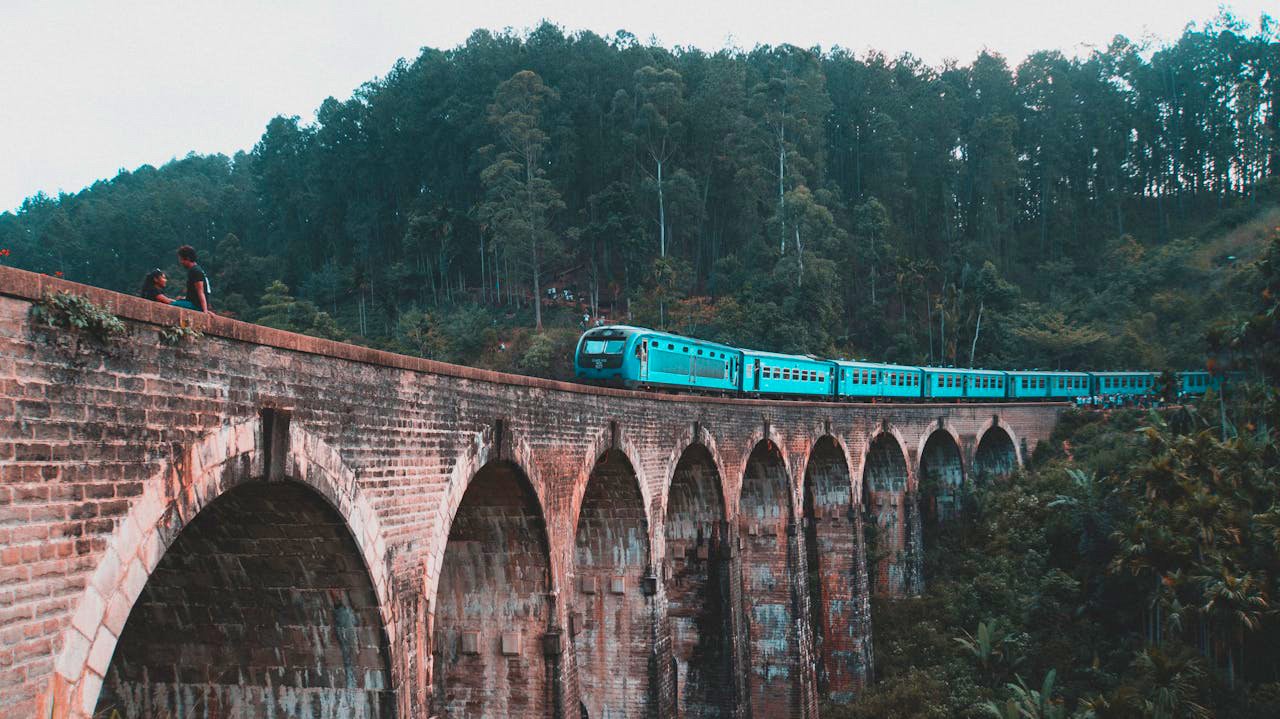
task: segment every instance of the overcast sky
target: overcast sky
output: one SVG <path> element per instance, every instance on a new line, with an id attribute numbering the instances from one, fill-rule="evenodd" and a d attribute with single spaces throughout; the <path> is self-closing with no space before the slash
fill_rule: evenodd
<path id="1" fill-rule="evenodd" d="M 311 116 L 325 96 L 347 97 L 360 83 L 384 75 L 398 57 L 414 58 L 422 46 L 449 48 L 462 43 L 475 27 L 529 29 L 545 17 L 571 32 L 585 28 L 607 36 L 620 28 L 667 45 L 690 45 L 712 50 L 728 46 L 749 48 L 757 44 L 838 45 L 860 52 L 873 48 L 894 56 L 908 51 L 935 65 L 950 57 L 967 64 L 983 47 L 1001 53 L 1015 63 L 1034 50 L 1053 48 L 1080 55 L 1122 33 L 1132 38 L 1175 39 L 1190 20 L 1202 23 L 1217 14 L 1217 0 L 843 0 L 694 0 L 505 2 L 500 0 L 429 0 L 356 3 L 321 0 L 203 1 L 0 0 L 0 211 L 12 209 L 35 192 L 74 192 L 123 168 L 162 163 L 190 152 L 230 154 L 253 146 L 272 115 Z M 1234 0 L 1225 4 L 1254 27 L 1262 11 L 1277 15 L 1275 0 Z"/>

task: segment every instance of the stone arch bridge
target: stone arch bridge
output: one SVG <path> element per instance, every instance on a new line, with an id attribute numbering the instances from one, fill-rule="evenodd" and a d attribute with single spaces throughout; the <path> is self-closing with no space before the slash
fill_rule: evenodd
<path id="1" fill-rule="evenodd" d="M 820 699 L 849 700 L 872 678 L 870 594 L 902 596 L 921 592 L 922 525 L 956 513 L 964 485 L 1009 472 L 1052 430 L 1062 404 L 839 404 L 664 396 L 579 386 L 441 364 L 210 317 L 192 320 L 203 337 L 168 348 L 159 332 L 193 316 L 161 305 L 0 267 L 0 717 L 174 716 L 389 719 L 393 717 L 816 717 Z M 30 311 L 42 294 L 66 289 L 109 306 L 127 322 L 129 337 L 102 345 L 82 334 L 40 325 Z"/>

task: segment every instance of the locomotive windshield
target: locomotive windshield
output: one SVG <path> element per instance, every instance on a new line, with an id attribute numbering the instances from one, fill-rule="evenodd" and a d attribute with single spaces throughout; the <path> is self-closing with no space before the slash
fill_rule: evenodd
<path id="1" fill-rule="evenodd" d="M 621 339 L 594 339 L 588 338 L 584 344 L 584 353 L 592 355 L 603 354 L 620 354 L 623 350 L 625 342 Z"/>

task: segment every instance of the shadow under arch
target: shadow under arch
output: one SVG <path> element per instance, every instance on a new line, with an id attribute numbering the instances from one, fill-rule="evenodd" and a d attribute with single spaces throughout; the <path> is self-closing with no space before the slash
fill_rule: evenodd
<path id="1" fill-rule="evenodd" d="M 991 423 L 983 431 L 974 452 L 974 457 L 970 474 L 973 481 L 979 483 L 1002 478 L 1008 475 L 1021 466 L 1021 459 L 1016 441 L 1011 430 L 1002 424 Z"/>
<path id="2" fill-rule="evenodd" d="M 958 516 L 961 511 L 965 491 L 965 468 L 958 438 L 952 431 L 940 427 L 923 436 L 919 456 L 919 468 L 917 473 L 922 512 L 926 526 L 935 526 Z"/>
<path id="3" fill-rule="evenodd" d="M 866 588 L 865 561 L 862 554 L 861 527 L 852 492 L 853 484 L 846 451 L 838 439 L 825 434 L 816 441 L 806 461 L 803 491 L 803 519 L 810 614 L 818 694 L 837 703 L 849 703 L 866 681 L 870 665 L 869 656 L 870 609 Z"/>
<path id="4" fill-rule="evenodd" d="M 388 646 L 397 645 L 391 604 L 389 560 L 378 514 L 360 492 L 354 473 L 334 449 L 299 423 L 286 418 L 269 429 L 275 435 L 268 440 L 261 417 L 246 418 L 219 428 L 175 453 L 159 472 L 144 483 L 143 491 L 114 529 L 99 564 L 79 600 L 71 626 L 66 629 L 56 663 L 52 699 L 54 710 L 75 717 L 88 717 L 94 712 L 109 664 L 129 617 L 151 576 L 184 528 L 195 522 L 202 511 L 220 497 L 239 486 L 262 482 L 271 467 L 277 467 L 281 476 L 305 486 L 322 498 L 341 520 L 374 593 L 381 632 Z M 397 668 L 391 666 L 390 692 L 399 685 Z"/>
<path id="5" fill-rule="evenodd" d="M 745 463 L 738 505 L 738 534 L 742 541 L 740 564 L 747 652 L 751 659 L 748 681 L 748 698 L 752 715 L 767 716 L 792 716 L 799 709 L 804 693 L 800 657 L 809 655 L 804 651 L 811 639 L 799 600 L 807 595 L 802 557 L 797 549 L 794 498 L 788 463 L 782 449 L 772 439 L 764 438 L 755 443 Z"/>
<path id="6" fill-rule="evenodd" d="M 911 535 L 909 506 L 912 484 L 904 446 L 896 432 L 882 430 L 875 433 L 868 443 L 863 463 L 860 483 L 867 567 L 872 593 L 898 598 L 908 592 L 912 561 L 909 555 L 908 540 Z"/>
<path id="7" fill-rule="evenodd" d="M 644 585 L 650 565 L 649 530 L 644 498 L 634 466 L 622 450 L 610 448 L 598 457 L 583 490 L 574 534 L 574 569 L 577 587 L 571 587 L 569 603 L 572 608 L 570 627 L 576 663 L 580 703 L 591 716 L 656 716 L 658 683 L 649 668 L 654 647 L 654 613 Z"/>
<path id="8" fill-rule="evenodd" d="M 732 533 L 728 531 L 723 485 L 717 461 L 707 445 L 697 442 L 686 445 L 672 468 L 663 518 L 664 556 L 662 567 L 674 663 L 675 695 L 679 716 L 718 718 L 737 716 L 740 674 L 735 671 L 732 566 Z"/>
<path id="9" fill-rule="evenodd" d="M 483 464 L 470 479 L 453 515 L 439 566 L 439 578 L 434 594 L 432 654 L 432 713 L 441 717 L 547 716 L 555 702 L 556 682 L 541 642 L 553 620 L 550 549 L 542 511 L 533 487 L 521 467 L 512 460 L 498 458 Z"/>

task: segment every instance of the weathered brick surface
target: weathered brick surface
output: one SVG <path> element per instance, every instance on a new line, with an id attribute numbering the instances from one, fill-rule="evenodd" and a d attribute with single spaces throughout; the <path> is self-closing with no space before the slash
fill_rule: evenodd
<path id="1" fill-rule="evenodd" d="M 874 536 L 874 555 L 867 560 L 873 564 L 869 568 L 874 593 L 892 597 L 904 596 L 907 592 L 911 558 L 908 554 L 908 539 L 909 535 L 907 503 L 911 495 L 908 490 L 908 467 L 902 446 L 892 434 L 885 432 L 876 437 L 867 452 L 864 475 L 864 511 Z"/>
<path id="2" fill-rule="evenodd" d="M 865 684 L 869 667 L 869 624 L 866 612 L 860 610 L 865 597 L 859 595 L 859 559 L 861 555 L 861 535 L 856 533 L 854 504 L 851 497 L 852 485 L 849 468 L 841 447 L 831 437 L 823 437 L 815 446 L 805 469 L 804 520 L 809 597 L 818 693 L 844 704 Z"/>
<path id="3" fill-rule="evenodd" d="M 575 609 L 570 624 L 576 664 L 580 703 L 590 717 L 644 717 L 659 703 L 652 693 L 651 670 L 654 614 L 644 586 L 649 560 L 649 541 L 645 508 L 634 471 L 623 453 L 613 449 L 602 456 L 590 476 L 578 518 L 575 540 L 574 586 L 568 588 Z"/>
<path id="4" fill-rule="evenodd" d="M 272 716 L 280 713 L 354 719 L 379 719 L 394 716 L 386 643 L 376 597 L 362 559 L 341 517 L 313 492 L 291 481 L 241 485 L 213 502 L 184 529 L 151 574 L 111 655 L 108 626 L 99 627 L 88 662 L 92 670 L 105 676 L 95 713 L 107 717 L 113 709 L 125 717 L 196 716 Z"/>
<path id="5" fill-rule="evenodd" d="M 128 675 L 135 666 L 115 637 L 129 636 L 138 598 L 168 591 L 165 583 L 146 588 L 180 537 L 220 496 L 263 482 L 289 482 L 332 507 L 350 535 L 343 566 L 358 555 L 371 589 L 357 590 L 348 571 L 330 590 L 375 598 L 389 665 L 390 712 L 403 717 L 426 717 L 433 706 L 451 714 L 574 717 L 600 694 L 599 656 L 647 657 L 647 686 L 641 693 L 659 716 L 670 716 L 676 699 L 692 717 L 728 687 L 727 715 L 775 716 L 814 714 L 812 607 L 830 614 L 832 604 L 809 596 L 803 523 L 805 465 L 822 437 L 830 435 L 845 449 L 855 501 L 875 484 L 877 499 L 909 522 L 918 462 L 927 438 L 941 424 L 958 437 L 967 464 L 993 426 L 1007 433 L 1016 459 L 1049 434 L 1061 405 L 887 405 L 737 400 L 633 393 L 503 375 L 379 352 L 191 313 L 0 267 L 0 719 L 88 715 L 97 706 L 105 678 Z M 632 493 L 625 517 L 582 508 L 605 506 L 587 489 L 599 458 L 611 450 L 622 453 L 635 474 L 656 592 L 603 605 L 619 627 L 652 626 L 648 644 L 635 630 L 607 638 L 604 654 L 583 653 L 567 630 L 576 603 L 580 515 L 602 526 L 640 526 Z M 56 289 L 72 289 L 109 306 L 126 319 L 132 336 L 103 348 L 77 333 L 36 327 L 29 315 L 33 299 Z M 186 316 L 206 336 L 174 350 L 160 345 L 156 333 Z M 279 660 L 295 668 L 322 666 L 338 657 L 323 642 Z M 240 580 L 266 587 L 279 578 L 264 562 L 249 561 Z M 689 446 L 705 447 L 698 481 L 676 469 Z M 872 437 L 892 434 L 902 466 L 869 449 Z M 855 566 L 857 596 L 848 625 L 863 622 L 864 576 Z M 749 459 L 765 439 L 786 459 L 780 472 L 774 457 Z M 480 632 L 477 654 L 459 654 L 464 628 Z M 705 639 L 703 627 L 724 627 L 730 647 Z M 295 582 L 292 589 L 307 594 L 318 575 Z M 318 528 L 292 539 L 314 541 Z M 245 666 L 268 666 L 262 654 Z M 372 682 L 354 688 L 379 693 Z"/>
<path id="6" fill-rule="evenodd" d="M 1018 465 L 1018 454 L 1010 435 L 1001 427 L 993 427 L 984 434 L 977 447 L 973 463 L 975 482 L 987 481 L 1008 474 Z"/>
<path id="7" fill-rule="evenodd" d="M 729 587 L 733 555 L 729 544 L 720 476 L 713 457 L 704 445 L 693 445 L 683 452 L 671 479 L 664 522 L 666 555 L 663 576 L 676 678 L 674 690 L 681 716 L 717 718 L 737 715 L 738 699 L 734 677 L 733 612 Z"/>
<path id="8" fill-rule="evenodd" d="M 930 435 L 924 447 L 920 461 L 922 509 L 927 521 L 938 523 L 945 522 L 959 514 L 965 489 L 964 484 L 964 470 L 960 449 L 955 439 L 946 430 L 937 430 Z"/>

